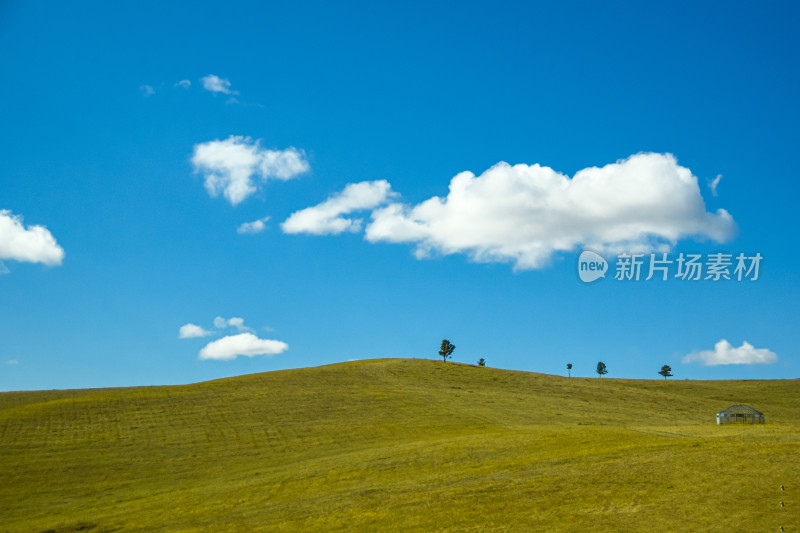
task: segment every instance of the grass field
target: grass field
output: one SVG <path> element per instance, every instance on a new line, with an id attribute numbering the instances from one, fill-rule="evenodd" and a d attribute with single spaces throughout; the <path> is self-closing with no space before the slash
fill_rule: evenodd
<path id="1" fill-rule="evenodd" d="M 322 367 L 265 373 L 184 386 L 0 393 L 0 531 L 377 531 L 678 531 L 800 531 L 800 381 L 683 381 L 568 378 L 425 360 L 397 359 L 352 362 Z M 716 426 L 714 414 L 734 403 L 747 403 L 766 414 L 766 425 Z"/>

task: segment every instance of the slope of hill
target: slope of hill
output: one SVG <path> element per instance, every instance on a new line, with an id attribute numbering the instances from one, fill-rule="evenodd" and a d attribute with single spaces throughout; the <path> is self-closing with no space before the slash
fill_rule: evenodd
<path id="1" fill-rule="evenodd" d="M 798 530 L 800 498 L 800 384 L 797 380 L 755 381 L 681 381 L 568 378 L 425 360 L 404 359 L 360 361 L 315 368 L 265 373 L 184 386 L 8 393 L 0 393 L 0 531 L 581 531 L 729 531 Z M 766 426 L 715 426 L 714 413 L 734 403 L 748 403 L 766 414 Z"/>

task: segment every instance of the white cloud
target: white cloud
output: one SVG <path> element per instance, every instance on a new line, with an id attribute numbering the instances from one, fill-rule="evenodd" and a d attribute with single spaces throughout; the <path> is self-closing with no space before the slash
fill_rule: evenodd
<path id="1" fill-rule="evenodd" d="M 308 233 L 317 235 L 332 234 L 338 234 L 344 232 L 356 232 L 360 230 L 362 225 L 362 219 L 353 219 L 342 216 L 358 210 L 372 209 L 384 203 L 390 198 L 397 195 L 391 191 L 391 185 L 385 180 L 378 180 L 347 184 L 342 192 L 334 195 L 324 202 L 314 206 L 293 213 L 280 226 L 285 233 Z"/>
<path id="2" fill-rule="evenodd" d="M 716 197 L 718 196 L 717 188 L 723 176 L 719 173 L 714 179 L 709 182 L 709 188 L 711 191 L 713 196 Z"/>
<path id="3" fill-rule="evenodd" d="M 193 338 L 204 337 L 212 334 L 212 332 L 206 330 L 200 326 L 191 323 L 187 323 L 179 329 L 179 339 Z"/>
<path id="4" fill-rule="evenodd" d="M 232 95 L 233 94 L 238 94 L 238 91 L 232 91 L 230 81 L 212 74 L 202 77 L 201 81 L 205 90 L 216 93 L 220 93 Z"/>
<path id="5" fill-rule="evenodd" d="M 240 225 L 237 229 L 237 233 L 242 234 L 253 234 L 260 233 L 266 229 L 265 221 L 266 222 L 271 218 L 268 216 L 263 218 L 256 220 L 252 222 L 247 222 Z"/>
<path id="6" fill-rule="evenodd" d="M 240 331 L 253 331 L 244 325 L 243 318 L 237 317 L 233 317 L 227 320 L 230 326 L 236 327 Z"/>
<path id="7" fill-rule="evenodd" d="M 7 364 L 12 365 L 16 365 L 18 364 L 18 360 L 12 359 L 7 361 Z"/>
<path id="8" fill-rule="evenodd" d="M 253 178 L 258 177 L 264 182 L 269 179 L 288 180 L 308 171 L 310 167 L 304 156 L 303 152 L 291 147 L 284 150 L 270 150 L 261 148 L 258 141 L 252 141 L 250 137 L 232 136 L 225 140 L 215 140 L 195 145 L 192 162 L 196 172 L 203 175 L 205 187 L 211 197 L 216 197 L 221 191 L 232 205 L 236 205 L 257 191 L 257 186 Z"/>
<path id="9" fill-rule="evenodd" d="M 706 366 L 711 366 L 735 364 L 772 364 L 778 361 L 778 356 L 773 352 L 765 348 L 757 349 L 745 341 L 739 348 L 733 347 L 727 340 L 723 339 L 715 344 L 714 350 L 706 350 L 697 352 L 693 352 L 685 356 L 682 360 L 683 363 L 701 362 Z"/>
<path id="10" fill-rule="evenodd" d="M 232 360 L 240 355 L 250 357 L 257 355 L 269 355 L 280 354 L 288 349 L 288 344 L 281 341 L 266 339 L 261 339 L 250 333 L 241 333 L 236 335 L 227 336 L 209 343 L 199 352 L 199 359 Z"/>
<path id="11" fill-rule="evenodd" d="M 253 332 L 252 328 L 245 326 L 244 323 L 243 318 L 238 317 L 234 317 L 227 319 L 218 316 L 214 320 L 214 326 L 219 329 L 224 329 L 228 327 L 235 327 L 239 332 L 244 331 Z"/>
<path id="12" fill-rule="evenodd" d="M 140 88 L 141 93 L 142 92 L 143 96 L 148 97 L 152 95 L 156 92 L 154 88 L 152 86 L 148 85 L 144 85 L 140 86 Z"/>
<path id="13" fill-rule="evenodd" d="M 64 257 L 64 251 L 58 244 L 53 236 L 44 226 L 38 225 L 24 227 L 22 215 L 14 215 L 10 210 L 0 210 L 0 260 L 14 260 L 24 262 L 42 263 L 48 265 L 60 265 Z"/>
<path id="14" fill-rule="evenodd" d="M 600 168 L 594 167 L 583 169 L 570 178 L 548 167 L 500 162 L 477 177 L 470 172 L 462 172 L 451 180 L 447 198 L 433 197 L 415 206 L 393 204 L 373 212 L 365 237 L 370 242 L 416 242 L 416 257 L 424 257 L 433 252 L 446 254 L 463 253 L 476 262 L 513 262 L 515 269 L 541 268 L 550 261 L 554 253 L 571 251 L 581 246 L 601 251 L 642 251 L 654 249 L 668 249 L 683 237 L 700 237 L 722 242 L 732 238 L 737 228 L 728 211 L 707 212 L 695 177 L 689 169 L 680 166 L 671 154 L 641 153 Z"/>
<path id="15" fill-rule="evenodd" d="M 191 86 L 191 81 L 189 80 L 184 79 L 179 81 L 174 84 L 174 86 L 179 87 L 186 89 L 190 88 Z"/>

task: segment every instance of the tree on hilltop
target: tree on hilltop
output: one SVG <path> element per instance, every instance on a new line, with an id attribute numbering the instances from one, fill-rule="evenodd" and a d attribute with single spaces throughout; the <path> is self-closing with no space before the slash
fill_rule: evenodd
<path id="1" fill-rule="evenodd" d="M 456 346 L 452 344 L 446 339 L 444 339 L 441 344 L 441 349 L 440 347 L 439 355 L 443 357 L 445 363 L 449 357 L 450 358 Z"/>
<path id="2" fill-rule="evenodd" d="M 573 365 L 570 363 L 568 363 L 567 366 L 568 373 L 568 377 L 571 377 L 571 370 Z"/>
<path id="3" fill-rule="evenodd" d="M 657 373 L 663 376 L 666 381 L 667 376 L 668 377 L 674 376 L 671 372 L 671 367 L 668 365 L 663 365 L 661 369 L 661 370 Z"/>
<path id="4" fill-rule="evenodd" d="M 596 371 L 598 375 L 598 377 L 602 377 L 603 374 L 607 374 L 608 373 L 606 364 L 601 361 L 597 363 L 597 366 Z"/>

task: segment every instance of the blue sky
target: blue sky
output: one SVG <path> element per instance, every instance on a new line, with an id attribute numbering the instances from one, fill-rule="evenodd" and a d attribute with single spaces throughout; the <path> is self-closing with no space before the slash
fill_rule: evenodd
<path id="1" fill-rule="evenodd" d="M 5 2 L 0 4 L 0 144 L 0 299 L 0 391 L 186 383 L 248 373 L 379 357 L 435 357 L 443 337 L 455 343 L 454 361 L 549 373 L 593 376 L 598 360 L 607 363 L 610 377 L 653 378 L 664 363 L 671 365 L 676 379 L 794 378 L 799 376 L 796 204 L 800 58 L 799 10 L 793 3 L 644 6 L 639 3 L 302 3 L 100 3 Z M 709 280 L 614 280 L 614 259 L 623 251 L 649 253 L 763 255 L 758 280 Z M 577 275 L 578 256 L 586 247 L 599 252 L 611 262 L 607 278 L 584 284 Z"/>

